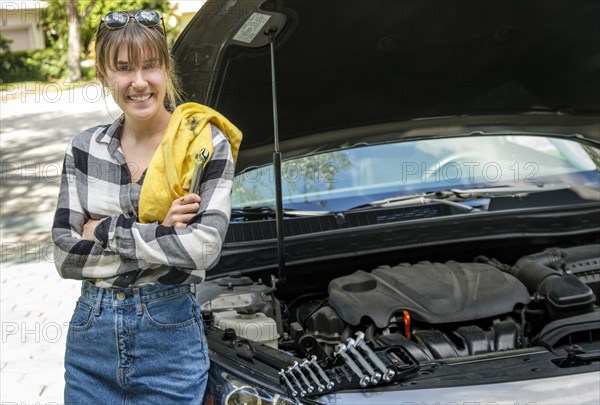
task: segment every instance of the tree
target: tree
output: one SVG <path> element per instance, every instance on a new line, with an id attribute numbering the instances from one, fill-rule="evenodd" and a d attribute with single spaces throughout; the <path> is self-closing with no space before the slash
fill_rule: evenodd
<path id="1" fill-rule="evenodd" d="M 67 6 L 68 38 L 67 56 L 68 74 L 67 80 L 70 82 L 75 82 L 81 80 L 81 67 L 82 39 L 81 27 L 82 21 L 89 16 L 97 1 L 98 0 L 90 0 L 81 14 L 79 10 L 79 0 L 69 0 Z"/>

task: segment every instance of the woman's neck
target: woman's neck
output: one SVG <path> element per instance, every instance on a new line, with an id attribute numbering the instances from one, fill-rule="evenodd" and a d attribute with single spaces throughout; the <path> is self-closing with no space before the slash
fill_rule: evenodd
<path id="1" fill-rule="evenodd" d="M 149 120 L 141 120 L 131 119 L 126 116 L 125 117 L 122 136 L 129 138 L 135 142 L 144 142 L 157 137 L 162 138 L 168 125 L 171 115 L 166 109 L 158 115 Z"/>

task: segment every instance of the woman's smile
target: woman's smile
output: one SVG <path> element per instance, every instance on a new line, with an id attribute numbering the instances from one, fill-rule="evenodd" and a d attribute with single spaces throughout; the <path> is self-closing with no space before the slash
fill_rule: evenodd
<path id="1" fill-rule="evenodd" d="M 131 95 L 127 96 L 127 99 L 134 102 L 143 102 L 149 99 L 153 94 L 154 93 L 146 93 L 148 94 L 136 95 Z"/>

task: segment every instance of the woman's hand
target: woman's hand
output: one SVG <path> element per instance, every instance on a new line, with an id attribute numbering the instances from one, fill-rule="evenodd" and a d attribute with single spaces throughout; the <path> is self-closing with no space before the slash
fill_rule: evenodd
<path id="1" fill-rule="evenodd" d="M 96 227 L 99 220 L 88 219 L 84 225 L 83 226 L 83 230 L 81 238 L 84 240 L 94 241 L 94 232 Z"/>
<path id="2" fill-rule="evenodd" d="M 198 213 L 201 199 L 199 195 L 191 193 L 173 201 L 171 206 L 162 224 L 165 226 L 173 226 L 177 228 L 185 228 L 190 220 Z"/>

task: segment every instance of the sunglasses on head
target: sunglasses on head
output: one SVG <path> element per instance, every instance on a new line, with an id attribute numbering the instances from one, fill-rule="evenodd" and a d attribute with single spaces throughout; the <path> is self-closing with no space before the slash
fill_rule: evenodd
<path id="1" fill-rule="evenodd" d="M 140 10 L 134 16 L 126 12 L 111 12 L 104 16 L 101 21 L 108 29 L 115 30 L 123 28 L 133 19 L 140 24 L 150 28 L 158 26 L 161 21 L 163 26 L 163 33 L 166 33 L 163 19 L 161 14 L 153 10 Z"/>

